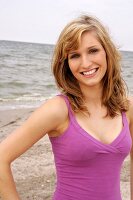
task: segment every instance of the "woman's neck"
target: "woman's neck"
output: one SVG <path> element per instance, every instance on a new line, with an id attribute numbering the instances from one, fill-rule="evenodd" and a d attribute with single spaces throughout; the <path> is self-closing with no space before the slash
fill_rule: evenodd
<path id="1" fill-rule="evenodd" d="M 82 93 L 85 101 L 87 105 L 88 104 L 91 104 L 95 106 L 99 106 L 97 105 L 101 106 L 102 104 L 102 87 L 98 87 L 98 86 L 96 87 L 90 87 L 92 88 L 88 87 L 87 87 L 83 89 L 81 88 Z"/>
<path id="2" fill-rule="evenodd" d="M 81 89 L 84 99 L 85 104 L 90 114 L 97 115 L 105 116 L 107 113 L 107 108 L 103 105 L 102 100 L 102 95 L 103 91 L 101 86 L 97 86 L 93 87 L 87 87 L 81 88 Z"/>

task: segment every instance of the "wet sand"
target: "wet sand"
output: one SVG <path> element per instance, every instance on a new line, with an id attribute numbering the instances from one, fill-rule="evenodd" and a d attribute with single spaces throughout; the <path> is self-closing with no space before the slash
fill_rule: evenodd
<path id="1" fill-rule="evenodd" d="M 55 172 L 54 161 L 50 142 L 47 135 L 46 135 L 25 153 L 22 155 L 12 163 L 12 169 L 17 187 L 19 193 L 22 200 L 51 200 L 53 192 L 55 187 L 56 177 Z M 15 109 L 11 110 L 1 111 L 0 120 L 0 141 L 1 141 L 14 130 L 23 123 L 34 110 L 34 109 Z M 129 156 L 124 161 L 121 173 L 121 188 L 122 200 L 130 200 L 130 161 Z"/>

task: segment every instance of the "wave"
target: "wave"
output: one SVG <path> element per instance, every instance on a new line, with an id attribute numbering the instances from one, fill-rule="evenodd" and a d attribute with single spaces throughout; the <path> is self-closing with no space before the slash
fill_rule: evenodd
<path id="1" fill-rule="evenodd" d="M 20 96 L 15 98 L 0 98 L 0 110 L 16 109 L 19 108 L 32 108 L 37 107 L 44 102 L 49 99 L 57 95 L 57 91 L 56 93 L 52 93 L 52 94 L 47 96 L 43 96 L 38 93 L 34 93 L 34 94 L 29 96 L 29 95 Z"/>

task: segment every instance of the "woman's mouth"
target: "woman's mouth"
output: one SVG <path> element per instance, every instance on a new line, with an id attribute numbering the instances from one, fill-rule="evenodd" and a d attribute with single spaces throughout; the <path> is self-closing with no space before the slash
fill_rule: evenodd
<path id="1" fill-rule="evenodd" d="M 89 76 L 95 74 L 95 73 L 98 69 L 99 68 L 95 68 L 93 69 L 92 69 L 88 71 L 81 72 L 81 74 L 85 76 Z"/>

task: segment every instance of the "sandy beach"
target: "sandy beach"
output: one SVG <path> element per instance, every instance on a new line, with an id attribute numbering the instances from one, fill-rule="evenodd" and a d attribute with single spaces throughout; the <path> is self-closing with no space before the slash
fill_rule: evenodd
<path id="1" fill-rule="evenodd" d="M 39 141 L 31 148 L 25 153 L 13 162 L 12 167 L 13 172 L 18 191 L 22 200 L 51 200 L 55 185 L 56 180 L 54 163 L 52 151 L 50 142 L 47 135 Z M 34 108 L 32 109 L 19 109 L 7 110 L 1 111 L 0 120 L 0 142 L 15 129 L 23 123 L 34 110 Z M 130 200 L 130 175 L 129 171 L 130 165 L 129 155 L 124 162 L 123 165 L 121 173 L 121 188 L 122 200 Z"/>

